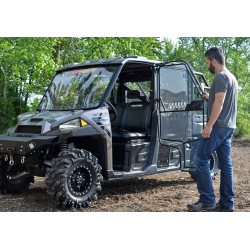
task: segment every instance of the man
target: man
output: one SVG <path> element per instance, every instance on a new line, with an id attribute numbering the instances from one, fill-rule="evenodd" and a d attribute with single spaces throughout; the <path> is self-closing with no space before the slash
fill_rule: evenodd
<path id="1" fill-rule="evenodd" d="M 214 47 L 207 50 L 205 54 L 207 67 L 211 73 L 216 75 L 210 89 L 210 94 L 204 92 L 203 98 L 208 99 L 208 117 L 209 117 L 207 125 L 203 131 L 197 152 L 195 161 L 196 169 L 197 188 L 200 194 L 199 201 L 193 204 L 188 204 L 188 208 L 193 211 L 209 210 L 226 211 L 234 211 L 233 175 L 233 167 L 231 157 L 231 138 L 236 127 L 237 100 L 238 96 L 238 83 L 236 79 L 225 66 L 225 57 L 223 53 L 220 49 Z M 209 160 L 214 151 L 217 151 L 219 166 L 220 171 L 221 169 L 220 192 L 220 199 L 218 204 L 216 205 L 210 170 Z"/>

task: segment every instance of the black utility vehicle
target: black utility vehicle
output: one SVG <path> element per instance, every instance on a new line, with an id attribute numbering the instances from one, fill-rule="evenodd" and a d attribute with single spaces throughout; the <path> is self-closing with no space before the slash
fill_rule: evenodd
<path id="1" fill-rule="evenodd" d="M 97 199 L 97 192 L 101 191 L 101 180 L 123 179 L 163 173 L 174 171 L 188 171 L 195 180 L 194 157 L 201 134 L 207 119 L 207 103 L 202 98 L 203 89 L 209 87 L 203 74 L 194 71 L 186 61 L 163 62 L 150 60 L 144 57 L 132 56 L 73 63 L 59 69 L 43 97 L 36 111 L 22 114 L 18 116 L 18 124 L 0 137 L 0 190 L 4 193 L 17 193 L 29 188 L 30 183 L 34 181 L 34 176 L 46 176 L 47 193 L 51 195 L 54 202 L 60 206 L 71 208 L 85 206 L 90 206 L 91 202 Z M 217 172 L 217 157 L 215 152 L 210 161 L 212 178 Z"/>

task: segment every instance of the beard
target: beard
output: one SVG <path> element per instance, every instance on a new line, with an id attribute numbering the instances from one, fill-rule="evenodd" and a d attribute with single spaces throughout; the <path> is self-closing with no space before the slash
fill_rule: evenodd
<path id="1" fill-rule="evenodd" d="M 209 70 L 211 74 L 215 74 L 215 68 L 212 63 L 212 61 L 210 61 L 210 65 Z"/>

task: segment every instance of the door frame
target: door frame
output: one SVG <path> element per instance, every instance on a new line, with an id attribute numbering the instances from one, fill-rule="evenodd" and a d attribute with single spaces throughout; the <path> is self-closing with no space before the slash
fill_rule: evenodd
<path id="1" fill-rule="evenodd" d="M 162 125 L 161 127 L 162 122 L 161 113 L 179 112 L 183 112 L 183 111 L 187 112 L 196 110 L 195 108 L 189 107 L 189 110 L 184 110 L 166 111 L 164 105 L 164 104 L 161 98 L 161 91 L 160 72 L 162 68 L 166 68 L 169 66 L 180 65 L 184 65 L 186 69 L 186 71 L 190 77 L 192 84 L 194 84 L 192 90 L 194 93 L 193 89 L 196 88 L 198 91 L 200 97 L 203 98 L 202 97 L 204 90 L 197 78 L 196 75 L 201 75 L 205 83 L 205 88 L 208 89 L 210 88 L 203 74 L 199 72 L 195 72 L 190 65 L 186 61 L 182 60 L 178 60 L 176 61 L 172 61 L 162 62 L 161 64 L 157 65 L 157 75 L 158 73 L 157 80 L 157 96 L 159 115 L 159 137 L 160 145 L 173 147 L 178 149 L 180 153 L 180 164 L 177 168 L 179 167 L 180 170 L 185 171 L 189 171 L 189 169 L 193 169 L 193 166 L 192 168 L 188 167 L 185 166 L 186 160 L 186 150 L 187 144 L 201 140 L 197 138 L 196 139 L 187 141 L 186 138 L 183 140 L 176 140 L 166 139 L 162 138 L 161 132 L 162 130 Z M 204 108 L 204 104 L 203 106 L 203 128 L 204 130 L 205 119 Z M 163 107 L 164 111 L 161 111 L 161 107 Z M 190 100 L 189 99 L 190 105 L 192 100 Z"/>

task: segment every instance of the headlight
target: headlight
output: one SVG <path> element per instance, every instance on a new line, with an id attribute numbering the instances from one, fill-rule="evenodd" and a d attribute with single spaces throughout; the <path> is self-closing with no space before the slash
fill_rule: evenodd
<path id="1" fill-rule="evenodd" d="M 62 131 L 67 131 L 82 127 L 83 126 L 87 125 L 87 123 L 83 120 L 79 118 L 72 120 L 65 123 L 59 125 L 59 129 Z"/>

